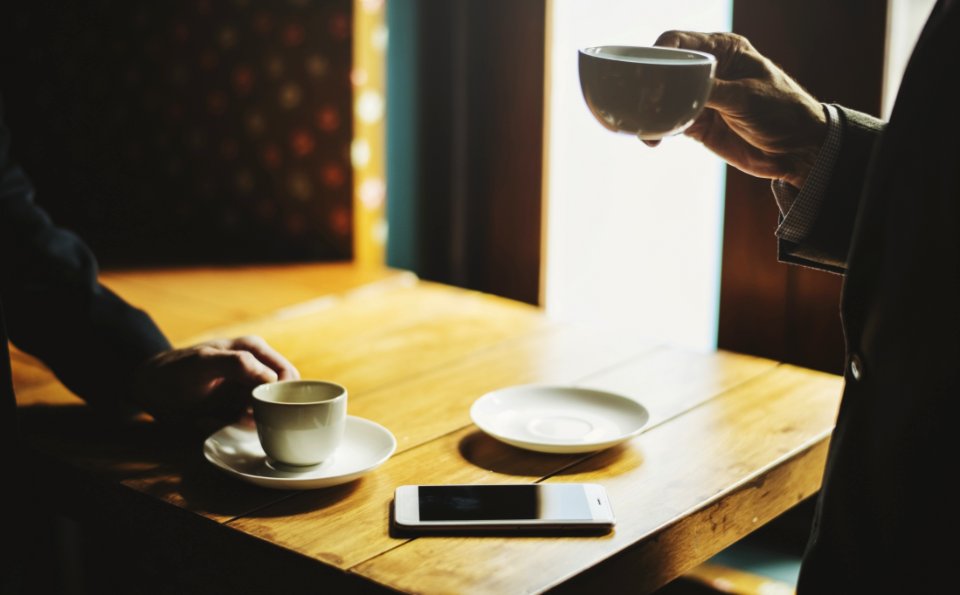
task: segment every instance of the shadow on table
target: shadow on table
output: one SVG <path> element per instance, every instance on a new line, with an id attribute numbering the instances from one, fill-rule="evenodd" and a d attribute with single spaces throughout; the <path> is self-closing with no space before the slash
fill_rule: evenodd
<path id="1" fill-rule="evenodd" d="M 395 520 L 395 509 L 392 501 L 390 506 L 389 521 L 389 537 L 397 539 L 411 539 L 423 537 L 509 537 L 513 538 L 524 537 L 601 537 L 612 535 L 612 528 L 590 528 L 576 529 L 572 528 L 556 529 L 530 529 L 524 528 L 471 530 L 460 528 L 449 528 L 429 530 L 413 530 L 396 526 Z"/>
<path id="2" fill-rule="evenodd" d="M 274 490 L 249 484 L 227 475 L 209 463 L 201 453 L 206 431 L 167 428 L 146 418 L 122 419 L 106 416 L 82 405 L 72 406 L 41 406 L 23 407 L 18 410 L 22 436 L 28 451 L 27 472 L 48 477 L 70 469 L 88 473 L 97 479 L 116 482 L 174 505 L 208 516 L 232 517 L 244 515 L 299 492 Z M 324 493 L 316 498 L 305 498 L 301 505 L 321 508 L 347 496 L 357 486 L 349 485 L 339 489 L 319 490 Z"/>
<path id="3" fill-rule="evenodd" d="M 498 441 L 478 430 L 465 436 L 459 443 L 459 450 L 464 459 L 477 466 L 501 474 L 522 477 L 543 477 L 555 475 L 582 474 L 606 469 L 612 475 L 623 473 L 635 469 L 644 462 L 640 451 L 626 443 L 599 452 L 576 454 L 552 454 L 535 452 L 517 448 Z"/>
<path id="4" fill-rule="evenodd" d="M 359 478 L 351 482 L 335 486 L 309 490 L 295 491 L 290 491 L 284 494 L 275 490 L 271 491 L 285 496 L 280 503 L 248 512 L 244 516 L 254 518 L 286 517 L 320 510 L 331 507 L 349 497 L 361 487 L 366 479 Z"/>
<path id="5" fill-rule="evenodd" d="M 224 474 L 205 460 L 202 453 L 203 435 L 172 432 L 146 419 L 118 420 L 80 406 L 27 406 L 18 411 L 20 434 L 25 446 L 17 479 L 18 523 L 6 532 L 14 538 L 25 564 L 17 579 L 39 587 L 23 592 L 115 592 L 232 594 L 246 592 L 304 592 L 304 585 L 347 583 L 338 592 L 360 592 L 364 581 L 318 565 L 238 531 L 224 531 L 221 524 L 203 516 L 222 522 L 267 506 L 304 492 L 271 490 L 241 482 Z M 352 482 L 303 499 L 296 506 L 323 507 L 348 496 L 361 482 Z M 237 572 L 238 561 L 251 559 L 260 567 L 280 570 L 254 574 Z"/>

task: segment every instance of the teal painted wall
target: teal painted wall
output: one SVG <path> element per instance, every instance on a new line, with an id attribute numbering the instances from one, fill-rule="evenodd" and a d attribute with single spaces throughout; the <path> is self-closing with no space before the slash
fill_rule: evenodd
<path id="1" fill-rule="evenodd" d="M 387 54 L 387 128 L 386 132 L 387 218 L 389 229 L 386 260 L 389 266 L 416 271 L 419 265 L 417 255 L 419 197 L 418 128 L 419 73 L 417 68 L 418 42 L 418 2 L 387 2 L 387 21 L 389 33 L 389 46 Z"/>

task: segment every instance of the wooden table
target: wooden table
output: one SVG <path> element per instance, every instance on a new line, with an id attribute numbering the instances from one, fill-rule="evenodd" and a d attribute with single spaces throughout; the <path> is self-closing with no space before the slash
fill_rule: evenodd
<path id="1" fill-rule="evenodd" d="M 108 273 L 103 282 L 149 312 L 179 345 L 207 337 L 257 333 L 287 355 L 306 377 L 335 379 L 351 389 L 350 413 L 386 425 L 398 439 L 397 453 L 383 466 L 352 484 L 322 490 L 291 492 L 259 488 L 230 478 L 203 460 L 200 437 L 171 436 L 145 421 L 120 426 L 94 417 L 35 361 L 20 353 L 13 355 L 18 399 L 36 474 L 33 487 L 54 506 L 93 525 L 136 552 L 125 561 L 125 572 L 160 591 L 238 592 L 356 592 L 389 589 L 421 593 L 489 593 L 653 591 L 817 491 L 842 387 L 840 378 L 758 358 L 724 352 L 694 353 L 650 344 L 628 333 L 576 327 L 554 321 L 532 306 L 419 280 L 411 274 L 341 265 Z M 389 506 L 395 486 L 416 483 L 598 482 L 607 488 L 617 516 L 616 531 L 601 537 L 398 537 L 388 531 Z M 471 424 L 468 411 L 473 400 L 491 389 L 531 382 L 565 383 L 617 391 L 638 398 L 652 414 L 645 432 L 624 445 L 588 455 L 547 455 L 518 450 L 488 438 Z"/>

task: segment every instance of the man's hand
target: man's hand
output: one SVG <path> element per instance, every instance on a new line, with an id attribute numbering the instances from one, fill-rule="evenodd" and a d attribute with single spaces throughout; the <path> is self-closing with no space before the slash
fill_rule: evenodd
<path id="1" fill-rule="evenodd" d="M 732 165 L 749 174 L 762 178 L 781 179 L 798 188 L 802 187 L 826 136 L 827 120 L 821 104 L 783 71 L 760 53 L 744 37 L 729 33 L 705 33 L 669 31 L 660 36 L 655 45 L 708 52 L 717 58 L 717 69 L 713 88 L 705 110 L 685 132 Z"/>
<path id="2" fill-rule="evenodd" d="M 248 408 L 251 389 L 259 384 L 281 380 L 299 379 L 299 372 L 291 363 L 259 337 L 248 336 L 239 338 L 213 340 L 182 349 L 176 349 L 161 353 L 143 363 L 135 372 L 133 402 L 160 421 L 209 423 L 216 420 L 225 423 L 236 420 Z"/>

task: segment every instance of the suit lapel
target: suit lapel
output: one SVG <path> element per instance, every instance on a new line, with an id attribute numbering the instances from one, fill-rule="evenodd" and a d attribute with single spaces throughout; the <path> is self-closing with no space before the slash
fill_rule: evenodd
<path id="1" fill-rule="evenodd" d="M 868 300 L 887 259 L 888 239 L 883 232 L 891 198 L 889 190 L 892 186 L 887 177 L 897 171 L 904 153 L 895 150 L 901 139 L 903 125 L 899 129 L 889 126 L 876 146 L 867 178 L 870 182 L 864 189 L 853 234 L 848 264 L 849 274 L 844 283 L 842 301 L 844 325 L 849 341 L 851 333 L 860 333 L 870 305 Z M 924 109 L 915 93 L 918 80 L 926 77 L 937 62 L 926 56 L 939 35 L 950 34 L 945 28 L 946 20 L 957 16 L 953 0 L 939 0 L 932 10 L 911 56 L 896 99 L 891 120 L 900 124 L 911 121 L 910 111 Z"/>

